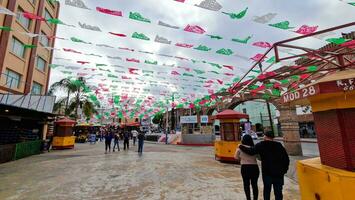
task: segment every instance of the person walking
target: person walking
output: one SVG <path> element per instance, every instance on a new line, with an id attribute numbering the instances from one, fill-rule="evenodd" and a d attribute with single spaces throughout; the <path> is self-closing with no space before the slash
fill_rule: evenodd
<path id="1" fill-rule="evenodd" d="M 141 154 L 143 153 L 143 148 L 145 136 L 144 132 L 140 132 L 138 135 L 138 153 Z"/>
<path id="2" fill-rule="evenodd" d="M 101 127 L 99 131 L 99 138 L 100 142 L 102 142 L 104 137 L 104 128 Z"/>
<path id="3" fill-rule="evenodd" d="M 256 200 L 258 199 L 258 186 L 257 184 L 260 172 L 257 164 L 256 155 L 249 155 L 244 152 L 238 148 L 237 149 L 235 153 L 235 158 L 240 161 L 241 167 L 241 173 L 243 180 L 244 190 L 246 197 L 247 200 L 251 200 L 250 185 L 251 183 L 253 194 L 253 199 Z M 247 134 L 243 136 L 241 143 L 246 146 L 249 147 L 254 147 L 254 143 L 252 137 L 248 134 Z"/>
<path id="4" fill-rule="evenodd" d="M 50 134 L 46 137 L 48 137 L 48 140 L 47 149 L 49 153 L 51 148 L 52 147 L 53 139 L 53 134 Z"/>
<path id="5" fill-rule="evenodd" d="M 127 150 L 125 149 L 129 150 L 129 143 L 130 133 L 128 131 L 124 131 L 123 137 L 124 139 L 124 150 Z"/>
<path id="6" fill-rule="evenodd" d="M 136 131 L 138 130 L 132 130 L 131 132 L 133 140 L 133 146 L 135 146 L 136 141 L 138 132 Z"/>
<path id="7" fill-rule="evenodd" d="M 244 146 L 242 143 L 239 147 L 242 151 L 250 155 L 259 154 L 261 159 L 262 171 L 262 177 L 264 186 L 263 195 L 265 200 L 270 200 L 270 195 L 272 187 L 273 187 L 275 198 L 275 200 L 282 200 L 283 196 L 282 192 L 284 183 L 284 176 L 288 170 L 290 161 L 287 153 L 285 149 L 282 144 L 273 140 L 275 134 L 271 131 L 267 131 L 264 136 L 264 141 L 259 142 L 253 147 Z"/>
<path id="8" fill-rule="evenodd" d="M 106 154 L 108 149 L 109 151 L 110 153 L 111 151 L 111 147 L 112 137 L 112 133 L 111 135 L 110 130 L 106 130 L 108 131 L 105 133 L 105 152 Z"/>
<path id="9" fill-rule="evenodd" d="M 96 132 L 95 134 L 94 130 L 89 130 L 89 140 L 90 144 L 96 144 Z"/>
<path id="10" fill-rule="evenodd" d="M 118 151 L 120 151 L 119 144 L 119 134 L 117 133 L 115 133 L 114 137 L 114 141 L 113 152 L 115 152 L 115 148 L 117 144 L 117 146 Z"/>

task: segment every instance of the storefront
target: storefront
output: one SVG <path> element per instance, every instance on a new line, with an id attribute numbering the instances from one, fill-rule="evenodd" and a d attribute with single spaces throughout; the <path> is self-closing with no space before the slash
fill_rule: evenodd
<path id="1" fill-rule="evenodd" d="M 181 116 L 180 119 L 180 123 L 182 128 L 181 143 L 184 144 L 213 144 L 215 137 L 213 133 L 213 128 L 212 121 L 209 116 L 205 115 L 197 116 L 198 115 L 195 115 L 191 116 Z"/>
<path id="2" fill-rule="evenodd" d="M 1 94 L 0 99 L 0 163 L 6 162 L 19 159 L 28 156 L 40 153 L 43 143 L 43 141 L 46 137 L 48 129 L 48 124 L 54 120 L 54 115 L 48 111 L 52 110 L 54 98 L 48 97 L 29 99 L 26 100 L 27 96 Z M 32 109 L 35 105 L 37 109 Z"/>

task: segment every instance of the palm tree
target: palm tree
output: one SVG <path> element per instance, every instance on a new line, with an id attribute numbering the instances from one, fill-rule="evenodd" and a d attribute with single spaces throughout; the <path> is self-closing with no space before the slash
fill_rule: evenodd
<path id="1" fill-rule="evenodd" d="M 72 116 L 77 120 L 78 116 L 78 111 L 79 105 L 83 110 L 83 112 L 87 119 L 88 118 L 93 114 L 96 113 L 95 105 L 91 102 L 88 99 L 88 95 L 82 91 L 89 87 L 86 84 L 86 80 L 81 77 L 79 77 L 79 78 L 75 80 L 70 80 L 72 79 L 65 78 L 55 83 L 51 86 L 49 91 L 48 93 L 49 95 L 53 95 L 57 90 L 63 90 L 67 93 L 67 97 L 66 98 L 62 98 L 57 101 L 55 105 L 54 110 L 57 111 L 61 108 L 65 101 L 65 112 L 64 110 L 65 115 Z M 75 96 L 71 98 L 71 95 Z"/>
<path id="2" fill-rule="evenodd" d="M 54 104 L 53 111 L 56 113 L 60 114 L 69 115 L 68 111 L 70 111 L 66 108 L 64 109 L 64 113 L 62 109 L 66 104 L 67 103 L 67 99 L 69 98 L 65 97 L 61 97 L 61 98 L 57 100 Z"/>
<path id="3" fill-rule="evenodd" d="M 68 114 L 72 116 L 76 119 L 77 119 L 78 113 L 77 114 L 79 106 L 82 110 L 83 115 L 85 116 L 87 121 L 88 121 L 93 114 L 97 113 L 95 106 L 92 102 L 88 100 L 88 96 L 87 95 L 82 93 L 81 96 L 80 94 L 78 99 L 76 95 L 75 97 L 70 99 L 68 110 L 73 111 Z"/>
<path id="4" fill-rule="evenodd" d="M 68 111 L 68 108 L 69 100 L 71 93 L 72 93 L 77 90 L 77 87 L 73 80 L 72 80 L 68 78 L 65 78 L 61 80 L 52 84 L 48 92 L 48 95 L 54 95 L 58 90 L 62 90 L 66 92 L 67 93 L 67 97 L 65 99 L 65 113 L 69 112 Z M 59 99 L 61 100 L 56 102 L 60 102 L 61 105 L 64 101 L 64 99 Z"/>

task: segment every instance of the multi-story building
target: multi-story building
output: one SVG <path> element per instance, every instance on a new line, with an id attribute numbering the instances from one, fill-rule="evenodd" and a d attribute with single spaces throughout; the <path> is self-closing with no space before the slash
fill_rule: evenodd
<path id="1" fill-rule="evenodd" d="M 10 27 L 12 31 L 4 30 L 0 30 L 0 70 L 1 74 L 0 81 L 0 93 L 27 94 L 44 95 L 48 88 L 50 69 L 48 66 L 52 58 L 52 51 L 48 48 L 44 47 L 54 47 L 54 36 L 56 32 L 56 25 L 48 22 L 47 19 L 54 18 L 58 18 L 59 7 L 59 3 L 54 1 L 42 0 L 0 0 L 0 6 L 6 8 L 17 15 L 6 15 L 0 14 L 0 26 L 5 27 Z M 26 18 L 22 13 L 30 13 L 42 17 L 47 20 L 42 20 Z"/>
<path id="2" fill-rule="evenodd" d="M 56 25 L 49 22 L 55 22 L 58 17 L 59 8 L 59 4 L 52 0 L 0 0 L 0 6 L 1 10 L 0 19 L 0 105 L 0 163 L 17 159 L 40 152 L 42 140 L 46 139 L 47 133 L 53 129 L 48 127 L 54 119 L 54 115 L 52 113 L 55 97 L 45 95 L 48 88 L 50 71 L 49 64 L 51 63 L 52 55 L 51 47 L 54 47 L 54 38 L 56 31 Z"/>

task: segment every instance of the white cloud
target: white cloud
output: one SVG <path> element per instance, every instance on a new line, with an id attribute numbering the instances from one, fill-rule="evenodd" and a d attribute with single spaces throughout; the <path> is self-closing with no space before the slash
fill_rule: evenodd
<path id="1" fill-rule="evenodd" d="M 198 79 L 196 74 L 190 71 L 195 77 L 180 77 L 180 84 L 173 80 L 177 77 L 169 75 L 172 70 L 182 73 L 187 72 L 182 69 L 162 66 L 162 63 L 170 64 L 208 71 L 217 69 L 204 63 L 194 64 L 176 59 L 159 56 L 156 54 L 164 54 L 173 55 L 216 63 L 231 65 L 236 67 L 233 72 L 225 68 L 219 70 L 221 74 L 226 73 L 234 73 L 238 76 L 242 76 L 253 63 L 236 56 L 225 56 L 216 54 L 215 51 L 222 48 L 229 48 L 242 57 L 250 58 L 256 54 L 265 52 L 265 50 L 251 45 L 252 42 L 261 41 L 266 41 L 271 43 L 298 35 L 294 32 L 277 29 L 263 24 L 259 24 L 252 21 L 253 17 L 272 12 L 277 14 L 272 23 L 288 20 L 292 26 L 299 27 L 304 24 L 311 25 L 319 25 L 319 29 L 323 29 L 353 21 L 355 22 L 354 7 L 336 0 L 302 0 L 298 1 L 286 0 L 242 1 L 217 0 L 223 7 L 221 11 L 238 13 L 248 7 L 248 11 L 246 17 L 240 20 L 234 20 L 221 13 L 202 9 L 192 5 L 199 4 L 202 0 L 188 0 L 185 4 L 169 0 L 138 0 L 134 1 L 120 0 L 107 0 L 103 1 L 89 0 L 83 1 L 91 10 L 80 9 L 65 5 L 65 1 L 61 0 L 61 6 L 60 19 L 66 23 L 75 25 L 76 28 L 59 25 L 57 35 L 65 38 L 76 37 L 94 44 L 104 44 L 116 47 L 113 49 L 92 45 L 76 43 L 69 41 L 57 40 L 56 48 L 71 48 L 81 52 L 97 54 L 103 57 L 86 56 L 82 54 L 76 54 L 59 51 L 54 52 L 56 57 L 73 59 L 72 63 L 55 59 L 52 63 L 78 66 L 82 68 L 77 72 L 85 72 L 84 68 L 89 66 L 80 66 L 74 62 L 78 60 L 91 62 L 90 67 L 95 67 L 95 63 L 104 63 L 110 65 L 119 65 L 141 69 L 138 75 L 126 75 L 134 78 L 138 77 L 146 81 L 169 82 L 177 88 L 162 85 L 153 89 L 147 84 L 138 85 L 139 80 L 133 79 L 134 85 L 127 85 L 132 88 L 150 89 L 155 92 L 151 95 L 156 95 L 165 90 L 172 92 L 182 92 L 194 93 L 192 89 Z M 202 26 L 209 34 L 224 36 L 224 40 L 213 40 L 206 36 L 185 32 L 180 30 L 189 24 Z M 109 59 L 106 55 L 140 59 L 141 63 L 145 60 L 158 60 L 160 66 L 129 63 L 118 60 Z M 191 49 L 186 49 L 173 46 L 177 42 L 199 45 L 205 45 L 213 49 L 211 52 L 204 52 Z M 142 76 L 142 70 L 151 70 L 157 72 L 168 72 L 164 76 L 168 80 L 155 80 L 150 77 Z M 123 11 L 124 17 L 110 16 L 96 11 L 95 6 Z M 325 44 L 323 40 L 312 38 L 295 44 L 318 48 Z M 153 22 L 150 24 L 128 19 L 129 11 L 141 13 L 145 18 L 149 18 Z M 99 27 L 103 32 L 98 32 L 82 29 L 78 26 L 78 22 L 82 22 Z M 126 81 L 119 83 L 114 83 L 107 77 L 96 79 L 89 81 L 95 84 L 101 82 L 111 85 L 119 84 L 119 89 Z M 154 42 L 154 38 L 157 34 L 173 41 L 172 45 L 168 45 Z M 251 43 L 247 44 L 241 44 L 229 41 L 233 38 L 244 38 L 252 35 Z M 143 33 L 150 38 L 150 42 L 131 38 L 133 32 Z M 155 52 L 155 55 L 119 50 L 118 47 L 125 47 L 137 50 Z M 52 83 L 63 77 L 59 69 L 52 70 Z M 208 79 L 219 79 L 228 80 L 230 77 L 210 73 L 206 73 Z M 159 20 L 181 28 L 178 30 L 157 25 Z M 127 34 L 127 38 L 121 38 L 107 33 L 110 32 Z M 111 66 L 106 66 L 111 72 L 119 77 L 123 75 L 114 72 L 115 68 Z M 201 94 L 207 94 L 207 88 L 201 87 Z M 213 89 L 217 90 L 222 86 L 214 83 Z M 181 84 L 190 85 L 187 89 L 182 89 Z M 132 89 L 131 94 L 142 95 Z M 97 71 L 88 73 L 97 74 Z M 122 70 L 128 72 L 127 68 Z M 107 76 L 107 72 L 102 73 Z M 183 79 L 192 81 L 183 81 Z"/>

